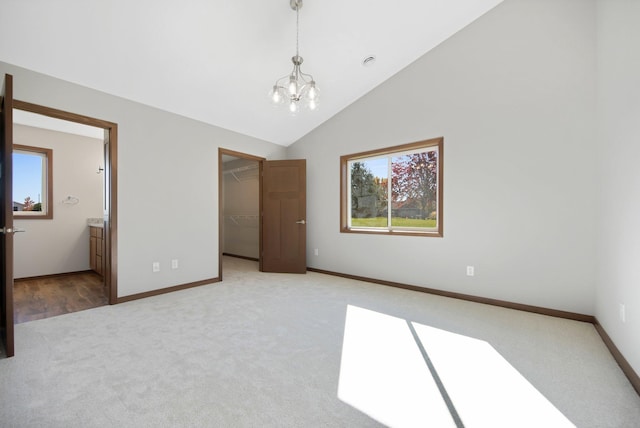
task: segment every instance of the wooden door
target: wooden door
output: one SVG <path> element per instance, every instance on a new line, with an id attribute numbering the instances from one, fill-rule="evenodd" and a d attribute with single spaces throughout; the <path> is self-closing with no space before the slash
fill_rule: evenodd
<path id="1" fill-rule="evenodd" d="M 265 272 L 306 273 L 306 160 L 282 160 L 280 161 L 263 161 L 262 196 L 262 245 L 261 270 Z"/>
<path id="2" fill-rule="evenodd" d="M 14 344 L 13 295 L 13 198 L 12 186 L 13 122 L 13 81 L 12 76 L 7 74 L 4 78 L 0 95 L 2 99 L 0 106 L 1 113 L 0 126 L 0 226 L 1 230 L 0 237 L 0 307 L 1 317 L 0 324 L 1 338 L 7 357 L 12 357 L 14 353 Z"/>

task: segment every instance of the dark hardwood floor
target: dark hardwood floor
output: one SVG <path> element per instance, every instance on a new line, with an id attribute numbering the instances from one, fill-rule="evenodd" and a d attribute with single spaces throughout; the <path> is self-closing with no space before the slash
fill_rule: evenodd
<path id="1" fill-rule="evenodd" d="M 65 275 L 32 279 L 15 279 L 14 284 L 14 323 L 21 323 L 107 305 L 108 301 L 103 283 L 102 277 L 93 272 L 84 272 Z"/>

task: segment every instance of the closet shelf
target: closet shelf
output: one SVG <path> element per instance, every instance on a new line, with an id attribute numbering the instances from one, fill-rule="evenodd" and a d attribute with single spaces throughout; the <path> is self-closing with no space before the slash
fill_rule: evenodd
<path id="1" fill-rule="evenodd" d="M 259 173 L 258 164 L 254 164 L 227 170 L 224 170 L 223 173 L 225 175 L 229 174 L 233 176 L 236 181 L 240 182 L 250 180 L 258 177 Z"/>
<path id="2" fill-rule="evenodd" d="M 229 220 L 234 224 L 238 226 L 258 227 L 258 223 L 259 215 L 225 215 L 224 217 Z"/>

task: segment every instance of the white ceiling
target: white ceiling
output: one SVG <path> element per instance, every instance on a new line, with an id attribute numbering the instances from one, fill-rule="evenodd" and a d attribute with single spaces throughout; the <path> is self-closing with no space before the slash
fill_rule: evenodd
<path id="1" fill-rule="evenodd" d="M 321 91 L 320 110 L 304 111 L 293 117 L 285 106 L 274 107 L 267 96 L 276 79 L 289 73 L 295 49 L 295 12 L 289 7 L 289 0 L 192 0 L 178 1 L 156 0 L 28 0 L 0 0 L 0 60 L 221 127 L 285 146 L 294 142 L 502 1 L 491 0 L 305 0 L 300 13 L 300 54 L 304 59 L 302 70 L 313 75 Z M 372 54 L 378 59 L 373 66 L 363 67 L 362 60 Z"/>

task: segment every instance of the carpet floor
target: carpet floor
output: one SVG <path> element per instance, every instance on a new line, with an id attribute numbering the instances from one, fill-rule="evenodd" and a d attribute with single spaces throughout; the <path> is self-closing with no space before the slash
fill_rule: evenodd
<path id="1" fill-rule="evenodd" d="M 295 275 L 259 273 L 255 262 L 225 257 L 223 282 L 144 299 L 18 324 L 15 329 L 16 357 L 0 359 L 0 426 L 5 427 L 415 427 L 639 427 L 640 399 L 608 351 L 592 325 L 314 273 Z"/>

